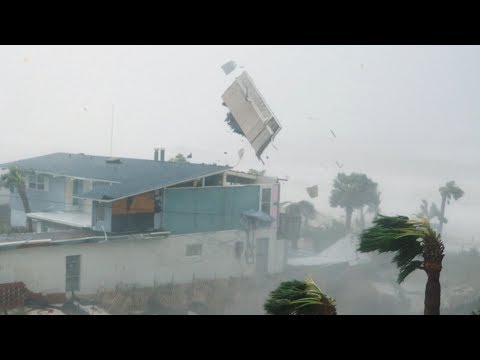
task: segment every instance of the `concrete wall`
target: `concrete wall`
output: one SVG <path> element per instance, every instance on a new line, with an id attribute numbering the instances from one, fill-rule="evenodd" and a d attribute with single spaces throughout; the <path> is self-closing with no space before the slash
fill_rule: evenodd
<path id="1" fill-rule="evenodd" d="M 170 236 L 162 239 L 111 240 L 104 243 L 81 244 L 37 247 L 0 251 L 0 283 L 23 281 L 30 290 L 38 292 L 65 292 L 65 269 L 66 255 L 81 255 L 80 293 L 88 294 L 95 293 L 100 286 L 112 288 L 119 283 L 135 283 L 145 286 L 152 286 L 154 282 L 166 284 L 173 279 L 177 283 L 186 283 L 191 281 L 193 276 L 204 279 L 225 278 L 232 276 L 249 276 L 255 273 L 255 264 L 246 264 L 244 256 L 240 260 L 235 257 L 235 243 L 247 239 L 244 231 L 224 231 L 220 232 Z M 274 228 L 256 230 L 256 237 L 269 237 L 269 257 L 268 272 L 275 273 L 283 270 L 284 241 L 276 239 Z M 186 256 L 186 246 L 190 244 L 202 244 L 202 254 L 198 256 Z"/>
<path id="2" fill-rule="evenodd" d="M 53 211 L 60 211 L 65 210 L 65 177 L 54 177 L 49 175 L 45 175 L 48 180 L 48 191 L 44 191 L 31 189 L 27 189 L 27 195 L 32 212 Z M 10 194 L 11 220 L 11 226 L 25 226 L 26 220 L 22 201 L 18 193 L 16 191 Z"/>

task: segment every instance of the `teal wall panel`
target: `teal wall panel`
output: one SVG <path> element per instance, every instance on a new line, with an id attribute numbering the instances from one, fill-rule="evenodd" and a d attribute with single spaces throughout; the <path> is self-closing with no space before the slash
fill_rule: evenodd
<path id="1" fill-rule="evenodd" d="M 260 189 L 258 185 L 248 185 L 250 186 L 228 187 L 179 188 L 165 189 L 164 226 L 167 230 L 177 234 L 240 229 L 241 225 L 240 219 L 242 211 L 259 209 L 259 193 Z"/>

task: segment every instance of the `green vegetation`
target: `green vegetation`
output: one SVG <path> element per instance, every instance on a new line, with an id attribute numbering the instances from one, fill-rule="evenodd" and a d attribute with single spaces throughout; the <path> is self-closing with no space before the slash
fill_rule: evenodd
<path id="1" fill-rule="evenodd" d="M 364 207 L 367 206 L 370 211 L 377 213 L 379 208 L 380 200 L 380 194 L 377 189 L 378 184 L 369 179 L 365 174 L 355 173 L 351 173 L 349 176 L 344 173 L 339 173 L 335 179 L 334 182 L 330 197 L 330 205 L 333 207 L 340 207 L 345 209 L 346 215 L 346 222 L 345 224 L 347 232 L 351 232 L 351 224 L 352 214 L 354 210 L 359 210 L 360 212 L 362 227 L 364 226 Z"/>
<path id="2" fill-rule="evenodd" d="M 439 235 L 431 228 L 428 218 L 420 218 L 416 220 L 412 220 L 404 216 L 378 216 L 374 221 L 372 227 L 362 232 L 358 251 L 365 253 L 376 251 L 380 253 L 391 252 L 396 253 L 392 261 L 399 268 L 398 283 L 402 282 L 407 276 L 417 269 L 425 270 L 427 276 L 427 281 L 425 295 L 424 315 L 440 315 L 440 299 L 441 289 L 439 280 L 444 254 L 444 246 Z"/>
<path id="3" fill-rule="evenodd" d="M 303 282 L 297 280 L 282 282 L 279 287 L 271 292 L 264 306 L 266 313 L 272 315 L 336 315 L 335 300 L 325 295 L 315 283 L 312 279 L 307 279 Z"/>

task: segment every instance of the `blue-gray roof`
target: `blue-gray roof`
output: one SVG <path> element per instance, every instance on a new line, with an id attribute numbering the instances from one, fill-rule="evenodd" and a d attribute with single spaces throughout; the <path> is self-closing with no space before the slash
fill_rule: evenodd
<path id="1" fill-rule="evenodd" d="M 230 167 L 206 164 L 182 163 L 166 161 L 159 161 L 140 159 L 120 158 L 120 163 L 107 163 L 108 157 L 87 155 L 83 154 L 54 153 L 52 154 L 1 164 L 0 168 L 8 168 L 12 166 L 16 166 L 23 170 L 80 178 L 110 182 L 113 184 L 97 185 L 92 191 L 78 196 L 90 199 L 99 200 L 112 200 L 122 198 L 176 184 L 200 177 L 221 173 L 230 169 Z"/>

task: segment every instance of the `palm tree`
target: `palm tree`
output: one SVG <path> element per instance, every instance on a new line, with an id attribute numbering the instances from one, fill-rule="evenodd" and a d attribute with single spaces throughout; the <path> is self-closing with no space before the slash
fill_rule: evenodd
<path id="1" fill-rule="evenodd" d="M 300 217 L 301 225 L 308 226 L 308 221 L 314 219 L 317 212 L 314 206 L 311 202 L 304 200 L 295 203 L 291 203 L 287 206 L 285 210 L 288 216 L 296 217 Z M 298 239 L 293 240 L 293 248 L 298 250 Z"/>
<path id="2" fill-rule="evenodd" d="M 436 218 L 440 221 L 441 217 L 441 213 L 436 204 L 437 203 L 431 202 L 429 207 L 428 201 L 424 200 L 422 200 L 422 202 L 420 206 L 420 212 L 416 215 L 419 217 L 425 217 L 431 220 L 435 218 Z M 431 223 L 432 228 L 433 228 L 438 231 L 439 227 L 439 224 L 435 224 Z M 447 219 L 444 219 L 445 224 L 447 221 Z"/>
<path id="3" fill-rule="evenodd" d="M 365 253 L 376 251 L 381 253 L 390 252 L 396 253 L 392 260 L 400 270 L 397 281 L 400 284 L 411 273 L 417 269 L 425 270 L 427 276 L 427 280 L 425 292 L 424 315 L 439 315 L 441 290 L 439 279 L 444 255 L 444 247 L 440 234 L 435 232 L 430 225 L 428 218 L 424 217 L 412 220 L 404 216 L 397 216 L 391 217 L 379 215 L 374 221 L 373 226 L 363 231 L 360 237 L 360 243 L 358 251 Z"/>
<path id="4" fill-rule="evenodd" d="M 312 279 L 307 279 L 303 282 L 297 280 L 282 282 L 279 287 L 271 292 L 264 306 L 265 311 L 270 315 L 336 315 L 336 311 L 335 300 L 325 295 L 315 283 Z"/>
<path id="5" fill-rule="evenodd" d="M 444 217 L 445 213 L 445 208 L 446 202 L 450 203 L 452 196 L 454 200 L 458 200 L 464 195 L 464 191 L 459 187 L 455 183 L 455 181 L 448 181 L 446 185 L 439 188 L 439 191 L 441 195 L 442 200 L 440 213 L 441 217 L 438 219 L 440 220 L 439 227 L 439 233 L 441 233 L 443 228 L 443 223 L 447 223 L 447 219 Z"/>
<path id="6" fill-rule="evenodd" d="M 178 153 L 175 157 L 170 159 L 169 161 L 174 162 L 185 163 L 189 161 L 187 159 L 183 154 L 179 153 Z"/>
<path id="7" fill-rule="evenodd" d="M 3 187 L 12 188 L 16 189 L 22 201 L 25 213 L 25 214 L 29 214 L 31 211 L 30 205 L 26 193 L 26 182 L 24 173 L 17 167 L 11 167 L 8 173 L 2 175 L 0 179 L 0 183 Z M 29 232 L 33 232 L 33 227 L 31 218 L 27 217 L 27 228 Z"/>
<path id="8" fill-rule="evenodd" d="M 352 214 L 355 209 L 363 209 L 364 206 L 370 206 L 374 208 L 378 208 L 380 201 L 380 194 L 377 189 L 377 184 L 370 179 L 365 174 L 353 173 L 347 175 L 344 173 L 339 173 L 335 179 L 334 182 L 330 197 L 330 205 L 333 207 L 340 207 L 345 209 L 346 213 L 346 228 L 349 233 L 351 229 L 351 224 Z"/>
<path id="9" fill-rule="evenodd" d="M 304 220 L 306 225 L 308 225 L 308 220 L 310 220 L 314 219 L 317 212 L 314 206 L 311 202 L 304 200 L 298 202 L 289 204 L 286 208 L 286 212 L 291 215 L 301 216 L 303 220 Z"/>

